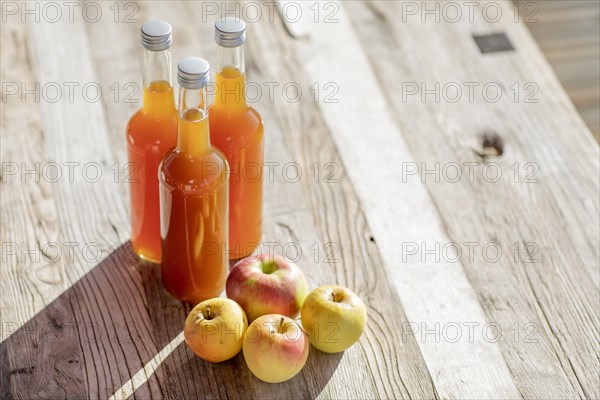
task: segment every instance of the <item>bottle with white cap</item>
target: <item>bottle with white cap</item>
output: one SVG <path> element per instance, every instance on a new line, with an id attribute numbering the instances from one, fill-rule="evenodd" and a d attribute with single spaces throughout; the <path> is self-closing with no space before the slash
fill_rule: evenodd
<path id="1" fill-rule="evenodd" d="M 262 229 L 262 181 L 264 140 L 263 135 L 263 123 L 260 114 L 252 107 L 248 105 L 245 92 L 246 78 L 244 56 L 244 44 L 246 40 L 246 27 L 244 21 L 234 16 L 218 20 L 215 24 L 215 39 L 217 46 L 216 87 L 213 106 L 210 111 L 210 123 L 211 139 L 214 145 L 224 153 L 231 169 L 230 184 L 229 237 L 229 259 L 238 259 L 251 254 L 261 241 Z"/>
<path id="2" fill-rule="evenodd" d="M 144 23 L 141 29 L 142 44 L 144 48 L 143 65 L 143 107 L 133 115 L 128 123 L 126 135 L 128 150 L 128 164 L 130 187 L 132 242 L 134 250 L 141 259 L 157 263 L 161 262 L 161 251 L 158 184 L 157 172 L 159 163 L 166 153 L 175 145 L 177 136 L 177 113 L 172 85 L 170 48 L 172 41 L 171 27 L 167 22 L 156 20 Z"/>
<path id="3" fill-rule="evenodd" d="M 209 63 L 202 58 L 188 57 L 178 63 L 179 101 L 178 135 L 176 148 L 167 153 L 159 168 L 162 257 L 161 275 L 164 286 L 175 298 L 195 304 L 206 299 L 219 296 L 225 285 L 229 263 L 227 255 L 229 170 L 225 156 L 211 145 L 208 119 L 207 96 L 207 86 L 209 79 Z"/>

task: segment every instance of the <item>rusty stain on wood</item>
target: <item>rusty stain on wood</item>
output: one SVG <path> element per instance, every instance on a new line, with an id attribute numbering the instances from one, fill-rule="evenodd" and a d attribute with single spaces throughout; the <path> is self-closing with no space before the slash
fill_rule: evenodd
<path id="1" fill-rule="evenodd" d="M 503 33 L 498 33 L 482 35 L 473 35 L 473 39 L 474 39 L 479 49 L 483 54 L 488 53 L 492 53 L 499 52 L 515 50 L 511 42 L 506 33 L 502 32 Z"/>

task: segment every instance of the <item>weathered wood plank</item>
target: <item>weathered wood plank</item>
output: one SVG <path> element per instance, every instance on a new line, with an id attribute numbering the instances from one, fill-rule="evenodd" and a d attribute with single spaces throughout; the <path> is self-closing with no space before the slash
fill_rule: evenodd
<path id="1" fill-rule="evenodd" d="M 475 178 L 471 183 L 465 176 L 458 182 L 417 175 L 410 178 L 424 181 L 441 217 L 449 239 L 462 245 L 465 254 L 464 243 L 499 243 L 505 255 L 495 262 L 479 255 L 474 259 L 462 257 L 464 269 L 490 321 L 498 323 L 504 335 L 498 342 L 519 390 L 524 397 L 597 397 L 598 348 L 594 344 L 598 337 L 598 209 L 598 148 L 524 27 L 504 18 L 495 24 L 484 22 L 480 9 L 476 9 L 474 24 L 453 23 L 422 24 L 420 18 L 408 18 L 406 24 L 397 24 L 391 16 L 400 12 L 402 4 L 394 2 L 373 2 L 361 4 L 353 2 L 348 7 L 364 47 L 377 73 L 386 100 L 397 116 L 396 121 L 420 168 L 456 163 L 464 169 L 465 163 L 476 163 Z M 423 102 L 421 95 L 402 97 L 408 83 L 426 83 L 428 88 L 453 82 L 500 83 L 505 98 L 496 104 L 480 98 L 471 103 L 464 98 L 455 103 L 430 97 Z M 517 50 L 513 52 L 481 55 L 470 35 L 506 31 Z M 495 132 L 504 140 L 503 153 L 500 157 L 482 158 L 481 135 L 486 132 Z M 538 84 L 537 103 L 514 102 L 509 86 L 516 84 L 522 89 L 527 82 Z M 481 171 L 493 162 L 506 177 L 496 183 L 486 182 Z M 511 327 L 523 328 L 526 324 L 537 329 L 533 341 L 514 336 Z M 522 182 L 528 175 L 527 162 L 540 171 L 530 183 Z M 520 251 L 516 259 L 510 248 L 515 242 Z M 509 16 L 508 3 L 501 2 L 502 13 Z M 419 51 L 418 43 L 428 43 L 428 52 Z M 533 254 L 527 254 L 526 243 L 530 243 Z M 516 182 L 512 169 L 519 167 Z M 432 62 L 432 54 L 443 54 L 439 57 Z M 452 52 L 446 51 L 452 42 Z"/>
<path id="2" fill-rule="evenodd" d="M 148 381 L 135 391 L 135 397 L 193 397 L 209 388 L 216 395 L 243 398 L 250 392 L 259 397 L 288 397 L 292 396 L 336 398 L 343 397 L 366 398 L 378 393 L 385 398 L 394 395 L 432 397 L 432 388 L 422 358 L 416 367 L 400 368 L 396 348 L 402 348 L 400 354 L 419 359 L 418 349 L 411 338 L 407 346 L 382 341 L 376 337 L 387 333 L 389 323 L 400 327 L 403 317 L 391 313 L 387 322 L 375 313 L 373 317 L 377 324 L 358 345 L 342 356 L 317 353 L 298 377 L 284 385 L 268 385 L 258 381 L 243 367 L 243 360 L 239 356 L 228 364 L 214 365 L 199 360 L 184 346 L 177 347 L 156 370 Z M 79 327 L 95 323 L 100 319 L 104 328 L 132 321 L 143 328 L 135 333 L 143 339 L 128 347 L 119 343 L 74 341 L 69 352 L 85 365 L 79 380 L 85 384 L 80 395 L 106 397 L 121 387 L 136 389 L 129 379 L 143 369 L 156 353 L 178 335 L 189 307 L 185 307 L 168 296 L 159 283 L 156 269 L 134 263 L 125 263 L 129 275 L 114 274 L 114 268 L 121 262 L 111 256 L 88 274 L 17 333 L 1 347 L 11 364 L 18 365 L 19 361 L 11 358 L 22 347 L 17 344 L 26 332 L 66 302 L 75 308 L 62 312 Z M 43 35 L 46 40 L 60 40 L 72 34 L 81 38 L 64 53 L 82 54 L 83 67 L 61 70 L 42 52 L 40 39 L 33 45 L 38 54 L 40 80 L 68 78 L 77 81 L 93 80 L 97 72 L 99 86 L 105 88 L 138 80 L 133 65 L 141 66 L 139 60 L 127 54 L 131 49 L 129 43 L 138 43 L 139 27 L 114 24 L 102 21 L 95 24 L 83 25 L 89 35 L 82 31 L 81 21 L 73 27 L 33 27 L 34 34 Z M 317 244 L 323 253 L 323 243 L 312 224 L 303 185 L 284 180 L 280 170 L 275 180 L 266 186 L 267 208 L 274 213 L 266 218 L 265 242 L 276 242 L 280 245 L 299 244 L 303 250 L 302 265 L 307 265 L 307 275 L 313 285 L 335 282 L 342 278 L 343 266 L 337 266 L 337 272 L 309 261 L 312 257 L 311 246 Z M 101 113 L 97 105 L 92 107 L 92 114 L 112 116 L 96 128 L 97 147 L 105 160 L 125 162 L 124 153 L 117 143 L 123 138 L 118 126 L 124 125 L 134 107 L 103 97 Z M 285 115 L 292 111 L 281 107 L 277 113 L 267 108 L 274 106 L 264 101 L 259 106 L 269 120 L 284 121 L 273 125 L 273 136 L 266 148 L 271 160 L 282 166 L 294 160 L 289 154 L 293 149 L 285 143 L 284 126 L 294 119 Z M 202 37 L 201 46 L 197 40 L 183 40 L 177 51 L 182 54 L 196 54 L 206 47 L 213 54 L 212 25 L 195 28 L 191 20 L 178 30 L 182 38 Z M 178 7 L 157 3 L 143 3 L 140 15 L 160 14 L 165 18 L 181 19 L 184 15 L 193 16 L 189 7 L 181 2 Z M 91 152 L 75 153 L 75 149 L 82 146 L 81 142 L 65 150 L 52 146 L 47 152 L 53 157 L 63 160 L 94 160 Z M 51 110 L 59 117 L 47 118 L 46 123 L 54 137 L 67 119 L 64 114 L 72 109 L 64 104 Z M 382 291 L 378 301 L 388 304 L 397 300 L 380 272 L 378 282 L 374 287 Z M 341 280 L 363 295 L 370 296 L 365 289 L 374 286 L 373 277 L 360 281 L 360 269 L 352 282 Z M 82 47 L 87 41 L 94 49 L 94 44 L 107 40 L 106 31 L 111 31 L 107 39 L 119 45 L 111 46 L 111 51 L 102 50 L 90 52 Z M 93 187 L 101 197 L 123 184 L 119 181 Z M 119 237 L 128 233 L 127 220 L 119 218 L 112 226 Z M 117 299 L 124 298 L 133 287 L 140 296 L 134 302 L 121 304 Z M 92 70 L 91 65 L 105 65 L 120 59 L 118 68 Z M 371 360 L 390 371 L 369 370 Z M 73 124 L 86 126 L 82 120 L 90 105 L 83 104 L 80 122 Z M 346 196 L 349 189 L 347 181 L 336 196 Z M 355 249 L 348 247 L 343 254 L 352 259 Z M 35 374 L 29 380 L 20 382 L 28 386 L 40 376 Z M 59 186 L 59 190 L 73 193 L 72 185 L 67 187 Z M 80 199 L 74 198 L 67 204 L 78 207 Z M 354 199 L 353 208 L 344 212 L 356 214 L 357 203 Z M 55 376 L 59 389 L 67 381 Z M 106 224 L 106 216 L 100 214 L 96 221 Z M 325 157 L 337 158 L 332 147 Z M 44 396 L 54 392 L 27 392 Z M 249 62 L 259 66 L 261 61 L 250 58 Z M 387 379 L 401 380 L 391 386 Z M 105 300 L 94 306 L 94 298 Z M 108 368 L 113 364 L 121 364 L 122 368 Z M 410 380 L 419 374 L 422 381 Z M 304 169 L 309 167 L 308 161 L 303 160 Z M 73 125 L 67 136 L 74 135 Z M 117 200 L 124 207 L 124 198 Z M 378 352 L 384 352 L 388 357 L 382 357 Z M 142 343 L 150 347 L 140 349 Z M 242 386 L 232 382 L 245 382 Z M 197 376 L 207 377 L 198 381 Z"/>
<path id="3" fill-rule="evenodd" d="M 578 1 L 572 0 L 530 2 L 525 0 L 512 3 L 517 7 L 529 30 L 543 52 L 578 111 L 594 135 L 596 140 L 600 142 L 600 94 L 598 90 L 600 83 L 600 25 L 598 21 L 600 17 L 600 2 L 591 0 Z"/>
<path id="4" fill-rule="evenodd" d="M 18 326 L 24 323 L 59 294 L 68 286 L 65 275 L 66 263 L 63 257 L 56 262 L 46 261 L 55 258 L 56 252 L 48 251 L 46 258 L 37 250 L 36 243 L 41 248 L 50 243 L 61 242 L 65 239 L 59 230 L 54 199 L 54 186 L 43 178 L 43 167 L 49 162 L 44 153 L 44 133 L 41 123 L 40 108 L 33 92 L 24 97 L 22 89 L 33 90 L 37 82 L 28 47 L 30 36 L 24 24 L 4 23 L 0 25 L 2 41 L 0 52 L 2 89 L 1 123 L 0 127 L 1 139 L 0 155 L 2 163 L 0 186 L 2 194 L 0 198 L 2 227 L 0 234 L 2 256 L 0 271 L 0 317 L 3 324 L 0 340 L 5 339 Z M 13 300 L 22 297 L 28 300 L 19 303 Z"/>
<path id="5" fill-rule="evenodd" d="M 44 306 L 29 301 L 27 290 L 2 297 L 3 323 L 7 314 L 14 311 L 13 303 L 36 307 L 12 320 L 25 322 L 37 311 L 36 316 L 1 344 L 3 357 L 7 362 L 2 365 L 3 387 L 15 396 L 32 397 L 52 397 L 61 396 L 106 398 L 157 352 L 147 329 L 149 319 L 143 298 L 138 297 L 140 280 L 129 269 L 126 260 L 119 259 L 118 245 L 127 239 L 124 228 L 128 223 L 123 202 L 114 192 L 110 167 L 112 160 L 106 135 L 105 116 L 100 103 L 84 99 L 83 85 L 96 82 L 92 67 L 88 39 L 82 19 L 77 19 L 72 23 L 28 22 L 17 27 L 27 32 L 27 46 L 33 69 L 22 68 L 25 77 L 31 70 L 31 78 L 42 86 L 74 82 L 80 85 L 73 98 L 63 94 L 56 102 L 44 97 L 38 103 L 27 103 L 33 112 L 31 122 L 36 122 L 35 110 L 39 106 L 43 140 L 31 145 L 32 162 L 55 163 L 62 172 L 62 177 L 50 185 L 55 211 L 55 237 L 29 238 L 14 230 L 27 247 L 39 242 L 41 247 L 56 240 L 62 254 L 49 266 L 58 269 L 60 278 L 50 285 L 33 282 Z M 114 342 L 110 330 L 128 329 L 128 323 L 139 327 L 138 340 L 130 343 Z M 35 272 L 35 265 L 11 261 L 3 265 L 3 271 Z M 27 144 L 27 128 L 17 132 L 11 126 L 12 142 Z M 45 226 L 44 215 L 32 215 L 25 223 L 30 226 Z M 58 337 L 58 345 L 47 338 L 48 330 Z M 74 282 L 78 283 L 51 303 L 64 290 Z M 73 176 L 65 174 L 69 165 L 73 166 Z M 84 173 L 89 166 L 93 167 L 91 175 Z M 98 266 L 95 265 L 109 254 L 108 258 Z M 12 19 L 10 23 L 19 25 L 19 20 Z M 33 255 L 43 258 L 39 250 Z M 22 115 L 23 121 L 28 121 L 28 116 Z M 18 371 L 28 371 L 22 377 Z M 61 45 L 48 47 L 48 43 Z M 102 177 L 96 181 L 96 173 Z"/>
<path id="6" fill-rule="evenodd" d="M 427 243 L 448 241 L 434 207 L 421 183 L 414 181 L 401 185 L 401 171 L 391 166 L 392 161 L 411 161 L 411 156 L 395 126 L 373 73 L 344 10 L 340 9 L 336 16 L 339 21 L 333 24 L 315 23 L 307 9 L 304 31 L 310 39 L 298 41 L 297 48 L 310 78 L 319 82 L 335 81 L 341 89 L 340 104 L 324 103 L 320 105 L 347 173 L 359 197 L 385 263 L 390 281 L 394 283 L 409 320 L 421 329 L 431 329 L 453 323 L 474 322 L 483 326 L 487 321 L 460 266 L 443 261 L 437 264 L 402 259 L 401 242 Z M 417 340 L 440 398 L 460 398 L 471 397 L 493 398 L 498 397 L 518 397 L 512 378 L 496 345 L 476 336 L 470 341 L 465 335 L 454 343 L 431 336 Z"/>
<path id="7" fill-rule="evenodd" d="M 271 25 L 263 23 L 253 25 L 253 39 L 248 41 L 248 50 L 251 64 L 258 66 L 251 76 L 257 81 L 275 81 L 285 85 L 292 82 L 304 90 L 297 101 L 274 101 L 271 107 L 274 113 L 269 120 L 276 121 L 280 127 L 282 135 L 280 139 L 303 171 L 303 178 L 300 182 L 309 200 L 314 221 L 324 242 L 331 244 L 320 249 L 320 265 L 334 273 L 323 274 L 320 284 L 335 282 L 349 287 L 361 295 L 368 302 L 371 321 L 366 339 L 360 342 L 379 396 L 383 398 L 397 397 L 408 398 L 432 398 L 436 396 L 429 373 L 414 339 L 404 337 L 403 330 L 408 322 L 394 289 L 390 284 L 374 240 L 366 221 L 356 194 L 351 184 L 318 104 L 328 100 L 322 93 L 316 98 L 309 88 L 319 84 L 321 92 L 327 88 L 326 81 L 311 81 L 304 68 L 304 59 L 294 51 L 294 40 L 280 24 Z M 351 378 L 342 376 L 340 383 Z M 338 393 L 334 398 L 344 397 L 343 393 Z M 389 304 L 397 304 L 393 309 Z"/>
<path id="8" fill-rule="evenodd" d="M 380 397 L 400 396 L 433 397 L 433 390 L 422 360 L 418 363 L 420 357 L 413 339 L 406 348 L 400 342 L 401 314 L 383 312 L 388 318 L 381 321 L 377 313 L 381 308 L 371 306 L 377 327 L 365 337 L 368 344 L 361 340 L 361 348 L 356 347 L 346 352 L 343 357 L 326 355 L 315 351 L 310 362 L 298 377 L 287 383 L 278 386 L 266 385 L 244 374 L 236 379 L 246 382 L 245 389 L 259 398 L 293 397 L 356 398 L 371 397 L 378 392 Z M 278 98 L 271 104 L 267 96 L 263 96 L 256 106 L 262 113 L 269 127 L 268 138 L 266 145 L 266 161 L 277 165 L 272 183 L 267 180 L 265 187 L 265 210 L 274 210 L 265 215 L 265 243 L 275 243 L 279 251 L 287 244 L 299 244 L 303 255 L 300 263 L 304 268 L 312 285 L 336 282 L 347 284 L 367 298 L 370 305 L 378 296 L 371 293 L 375 288 L 385 294 L 391 294 L 380 301 L 388 305 L 394 297 L 381 274 L 378 281 L 368 275 L 362 278 L 363 271 L 359 262 L 353 269 L 344 264 L 337 264 L 336 273 L 331 270 L 332 265 L 314 261 L 314 244 L 322 246 L 309 221 L 313 220 L 305 204 L 305 195 L 301 182 L 296 183 L 283 180 L 282 168 L 289 163 L 303 161 L 288 154 L 298 155 L 296 145 L 288 140 L 290 124 L 297 120 L 295 114 L 309 115 L 319 110 L 304 111 L 309 103 L 289 104 Z M 296 69 L 279 71 L 268 67 L 270 58 L 263 57 L 267 49 L 279 48 L 270 57 L 280 59 L 282 55 L 289 55 L 285 49 L 290 39 L 285 36 L 281 25 L 279 31 L 271 32 L 273 26 L 264 21 L 259 24 L 249 26 L 249 36 L 247 57 L 250 68 L 249 79 L 253 82 L 276 82 L 282 85 L 292 79 L 297 80 L 288 74 L 302 72 Z M 193 375 L 196 368 L 211 371 L 213 367 L 188 354 L 191 371 L 186 371 L 185 362 L 180 367 L 174 360 L 167 360 L 163 365 L 166 369 L 178 371 L 174 374 Z M 207 50 L 199 53 L 210 60 L 213 56 L 212 24 L 197 26 L 194 36 L 200 38 L 201 48 Z M 404 349 L 400 354 L 411 358 L 416 366 L 401 366 L 396 352 L 397 347 Z M 308 174 L 309 163 L 304 160 L 301 164 L 305 185 L 312 179 Z M 184 389 L 183 396 L 189 396 L 207 385 L 199 380 L 194 389 Z M 381 349 L 381 336 L 389 335 L 391 331 L 396 331 L 395 340 L 382 342 L 385 349 Z M 339 196 L 348 196 L 348 186 L 335 185 Z M 344 250 L 347 258 L 357 257 L 356 250 L 349 246 Z M 234 397 L 241 395 L 235 389 L 226 387 L 227 396 Z M 314 134 L 319 136 L 328 134 L 323 124 Z M 332 146 L 324 157 L 335 157 L 335 150 Z M 305 131 L 304 122 L 295 127 L 298 133 Z M 354 276 L 352 281 L 345 281 L 344 276 Z M 352 222 L 346 221 L 336 221 L 341 225 Z M 395 330 L 386 327 L 390 324 L 395 324 Z M 306 141 L 300 135 L 296 140 Z M 372 354 L 365 359 L 365 352 Z M 411 387 L 409 392 L 403 385 Z M 374 266 L 374 275 L 378 275 Z"/>
<path id="9" fill-rule="evenodd" d="M 113 394 L 115 387 L 120 387 L 152 358 L 157 350 L 151 334 L 153 328 L 149 323 L 148 310 L 136 300 L 142 298 L 144 289 L 141 285 L 140 274 L 147 266 L 139 264 L 128 243 L 119 248 L 66 291 L 0 344 L 0 351 L 4 360 L 2 367 L 2 386 L 5 393 L 16 398 L 54 398 L 58 397 L 79 398 L 107 398 Z M 141 397 L 154 398 L 160 395 L 164 389 L 156 382 L 151 382 Z"/>
<path id="10" fill-rule="evenodd" d="M 328 355 L 312 349 L 306 368 L 291 381 L 278 385 L 263 384 L 250 374 L 241 355 L 221 364 L 205 363 L 181 343 L 181 327 L 190 308 L 169 296 L 160 283 L 160 267 L 139 264 L 129 248 L 128 188 L 123 179 L 114 180 L 113 162 L 121 169 L 126 161 L 123 127 L 139 104 L 113 100 L 112 84 L 141 83 L 140 23 L 149 18 L 164 18 L 174 24 L 173 61 L 188 55 L 201 55 L 214 62 L 213 23 L 201 23 L 201 2 L 152 2 L 137 2 L 139 23 L 125 24 L 105 17 L 96 23 L 22 24 L 15 20 L 2 25 L 2 81 L 98 83 L 104 92 L 101 102 L 86 101 L 77 90 L 75 101 L 21 103 L 17 96 L 2 103 L 2 162 L 49 163 L 99 163 L 104 179 L 91 184 L 77 175 L 75 181 L 21 183 L 3 172 L 0 240 L 4 243 L 75 242 L 80 246 L 73 259 L 54 262 L 9 258 L 0 271 L 2 339 L 0 346 L 0 390 L 9 397 L 132 398 L 433 398 L 600 397 L 597 387 L 599 326 L 597 314 L 598 278 L 598 149 L 522 25 L 511 22 L 489 24 L 479 18 L 472 24 L 420 24 L 420 18 L 399 23 L 403 2 L 338 3 L 337 23 L 325 24 L 303 3 L 304 19 L 294 24 L 269 23 L 267 17 L 249 25 L 247 52 L 249 78 L 251 82 L 297 83 L 304 93 L 298 102 L 285 101 L 279 90 L 270 102 L 263 84 L 263 95 L 256 105 L 266 121 L 266 161 L 275 162 L 274 180 L 265 182 L 265 231 L 263 247 L 272 242 L 279 253 L 285 244 L 302 249 L 299 261 L 312 285 L 339 283 L 352 288 L 366 300 L 371 318 L 360 343 L 340 355 Z M 540 103 L 463 104 L 402 99 L 403 82 L 501 81 L 506 94 L 513 82 L 538 82 Z M 413 163 L 479 162 L 475 172 L 495 161 L 505 174 L 515 162 L 535 162 L 540 168 L 537 185 L 507 182 L 436 182 L 405 174 L 402 166 Z M 429 249 L 451 242 L 501 243 L 507 256 L 496 262 L 463 257 L 457 262 L 408 255 L 403 244 L 423 244 Z M 518 51 L 481 57 L 470 35 L 499 30 L 506 30 Z M 504 139 L 504 153 L 498 157 L 483 156 L 480 134 L 492 131 Z M 537 244 L 540 263 L 529 263 L 524 248 L 515 262 L 508 248 L 513 242 Z M 294 161 L 303 172 L 300 181 L 285 180 L 282 167 Z M 498 341 L 485 340 L 482 326 L 496 322 L 503 335 Z M 324 83 L 336 83 L 338 104 L 325 102 Z M 84 244 L 98 244 L 102 257 L 92 260 L 81 249 Z M 534 343 L 526 341 L 525 323 L 538 327 Z M 446 329 L 458 323 L 462 338 L 455 343 Z M 311 84 L 318 84 L 321 94 L 315 103 Z M 331 177 L 326 162 L 340 168 Z M 471 341 L 466 324 L 476 324 Z M 528 171 L 517 170 L 521 181 Z M 508 3 L 501 4 L 509 18 Z M 511 330 L 516 323 L 520 338 Z"/>

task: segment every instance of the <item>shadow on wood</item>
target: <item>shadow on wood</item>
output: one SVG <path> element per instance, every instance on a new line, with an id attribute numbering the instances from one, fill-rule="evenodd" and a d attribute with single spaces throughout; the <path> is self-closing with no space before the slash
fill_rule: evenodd
<path id="1" fill-rule="evenodd" d="M 152 377 L 134 393 L 136 398 L 144 398 L 153 386 L 165 387 L 169 398 L 223 398 L 236 399 L 259 398 L 263 399 L 278 398 L 313 399 L 321 392 L 335 371 L 344 353 L 334 354 L 326 354 L 311 347 L 307 363 L 300 373 L 290 380 L 279 384 L 268 384 L 254 377 L 247 367 L 241 353 L 230 360 L 220 363 L 212 363 L 204 361 L 198 357 L 185 345 L 180 345 L 162 362 Z M 156 303 L 156 307 L 162 307 L 162 313 L 151 314 L 159 336 L 158 342 L 164 347 L 180 332 L 184 319 L 179 320 L 181 313 L 181 303 L 174 301 L 175 305 L 168 306 L 170 297 L 156 281 L 160 281 L 160 268 L 157 264 L 144 269 L 144 287 L 153 289 L 157 292 L 148 292 L 148 299 L 161 299 Z M 235 260 L 230 262 L 230 268 L 235 264 Z M 189 308 L 185 308 L 185 316 L 189 312 Z"/>
<path id="2" fill-rule="evenodd" d="M 315 399 L 323 389 L 335 371 L 344 353 L 330 354 L 321 352 L 311 347 L 307 363 L 300 373 L 288 381 L 277 384 L 266 383 L 253 376 L 247 367 L 241 353 L 230 360 L 220 363 L 212 363 L 204 361 L 198 357 L 185 345 L 179 345 L 160 366 L 155 377 L 150 378 L 134 395 L 139 398 L 145 398 L 140 393 L 148 393 L 147 385 L 151 385 L 153 380 L 166 376 L 169 387 L 168 392 L 170 398 L 213 398 L 246 399 L 250 398 L 273 399 L 285 398 L 296 399 Z"/>
<path id="3" fill-rule="evenodd" d="M 187 310 L 184 305 L 167 295 L 156 275 L 156 268 L 138 261 L 128 241 L 116 250 L 24 325 L 3 321 L 5 333 L 15 332 L 0 345 L 0 386 L 2 393 L 9 397 L 40 398 L 108 398 L 155 356 L 156 352 L 178 334 L 177 329 L 183 325 Z M 148 388 L 151 393 L 162 393 L 164 388 L 157 384 Z"/>
<path id="4" fill-rule="evenodd" d="M 124 385 L 180 333 L 191 306 L 175 299 L 166 292 L 160 280 L 160 266 L 139 262 L 128 241 L 116 250 L 24 325 L 3 321 L 2 329 L 5 336 L 13 332 L 0 346 L 0 388 L 4 398 L 108 398 Z M 203 362 L 182 343 L 173 351 L 156 370 L 134 393 L 135 398 L 177 398 L 218 397 L 245 398 L 253 394 L 259 397 L 279 397 L 314 398 L 320 393 L 337 367 L 342 355 L 327 355 L 312 348 L 307 365 L 300 374 L 286 383 L 275 385 L 266 384 L 253 377 L 245 365 L 241 354 L 226 362 L 218 364 Z"/>

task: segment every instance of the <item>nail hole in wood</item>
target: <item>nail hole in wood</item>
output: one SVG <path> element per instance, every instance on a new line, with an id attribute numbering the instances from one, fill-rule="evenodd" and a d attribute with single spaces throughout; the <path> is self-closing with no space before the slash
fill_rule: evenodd
<path id="1" fill-rule="evenodd" d="M 62 330 L 62 326 L 61 322 L 57 319 L 53 317 L 50 318 L 50 323 L 54 328 L 58 330 Z"/>
<path id="2" fill-rule="evenodd" d="M 504 141 L 497 133 L 493 132 L 485 132 L 481 137 L 482 146 L 483 150 L 481 156 L 486 157 L 501 156 L 504 152 Z"/>

